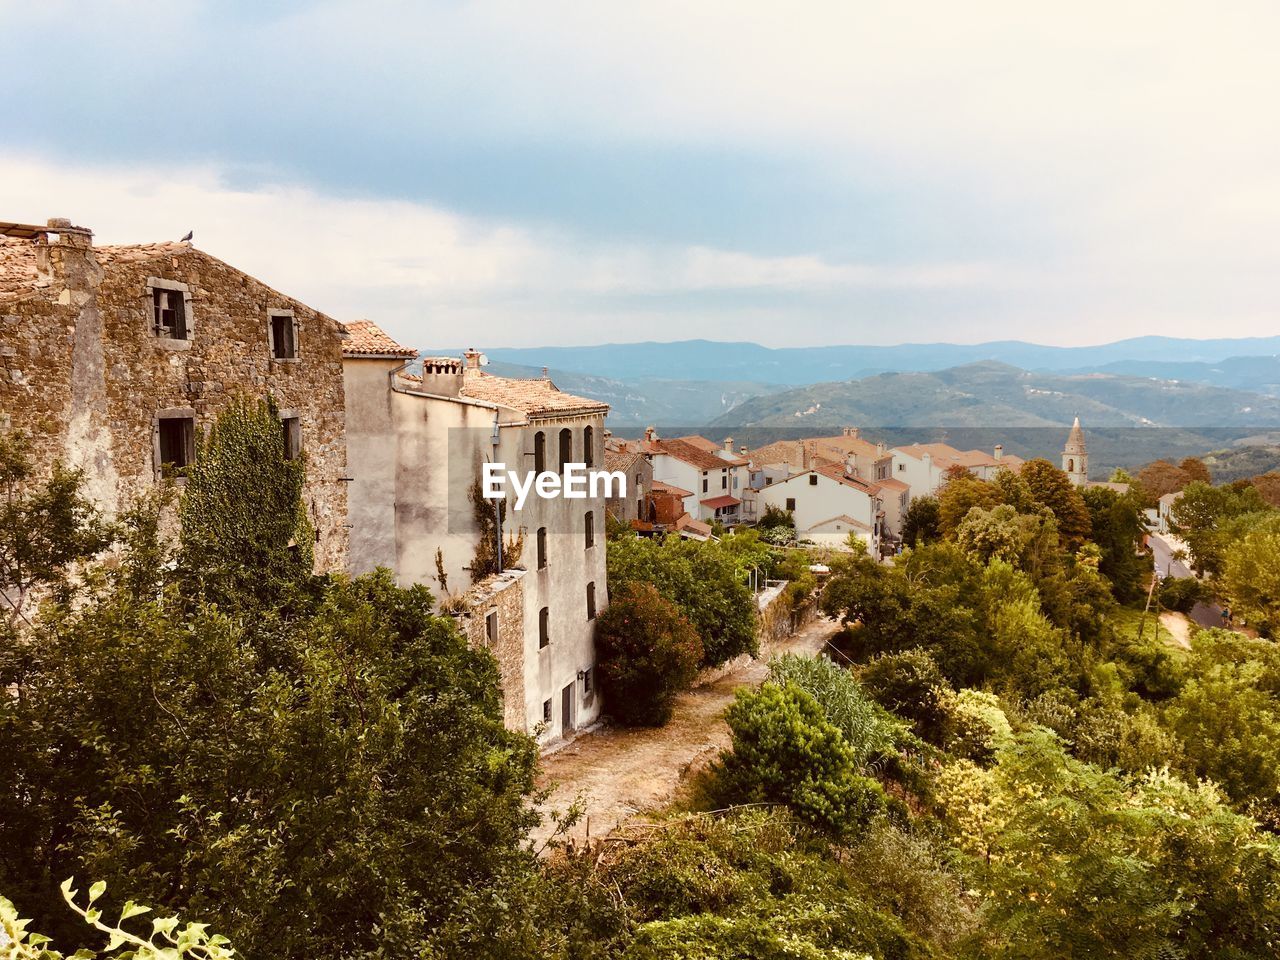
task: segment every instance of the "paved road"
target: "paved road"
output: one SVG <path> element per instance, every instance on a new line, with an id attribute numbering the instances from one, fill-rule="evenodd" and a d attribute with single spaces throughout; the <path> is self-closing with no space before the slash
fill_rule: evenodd
<path id="1" fill-rule="evenodd" d="M 1180 579 L 1193 577 L 1192 572 L 1186 563 L 1173 557 L 1176 548 L 1161 535 L 1153 533 L 1147 539 L 1153 554 L 1156 572 L 1162 577 L 1170 576 Z M 1192 620 L 1202 627 L 1223 627 L 1222 607 L 1215 603 L 1197 603 L 1192 609 L 1189 615 Z"/>

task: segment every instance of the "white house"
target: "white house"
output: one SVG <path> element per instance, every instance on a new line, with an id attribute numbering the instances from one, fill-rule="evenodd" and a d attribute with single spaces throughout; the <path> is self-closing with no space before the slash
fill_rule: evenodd
<path id="1" fill-rule="evenodd" d="M 858 534 L 867 544 L 869 552 L 874 556 L 878 554 L 883 518 L 879 488 L 874 484 L 846 474 L 838 467 L 816 467 L 770 485 L 759 492 L 761 509 L 771 506 L 790 512 L 793 517 L 798 538 L 837 545 L 844 541 L 850 531 Z"/>
<path id="2" fill-rule="evenodd" d="M 654 480 L 693 492 L 685 499 L 684 508 L 694 519 L 708 523 L 719 521 L 727 526 L 734 526 L 742 521 L 743 492 L 749 480 L 749 464 L 736 457 L 722 458 L 718 453 L 719 448 L 707 449 L 708 441 L 698 438 L 659 439 L 652 428 L 647 428 L 642 448 L 652 461 Z"/>
<path id="3" fill-rule="evenodd" d="M 513 493 L 507 491 L 503 541 L 520 540 L 519 557 L 505 556 L 501 571 L 484 578 L 476 576 L 481 515 L 493 502 L 472 499 L 487 460 L 517 471 L 562 471 L 567 462 L 603 466 L 605 403 L 563 393 L 549 379 L 519 380 L 491 376 L 480 370 L 480 354 L 471 350 L 462 358 L 424 358 L 421 377 L 405 372 L 417 357 L 367 321 L 347 325 L 350 335 L 343 349 L 349 474 L 350 569 L 358 575 L 380 566 L 392 569 L 401 585 L 426 584 L 469 629 L 472 640 L 489 646 L 500 664 L 507 725 L 530 732 L 544 723 L 543 739 L 565 734 L 596 719 L 602 706 L 595 685 L 594 618 L 608 603 L 605 566 L 605 500 L 602 489 L 581 499 L 529 496 L 518 512 Z"/>

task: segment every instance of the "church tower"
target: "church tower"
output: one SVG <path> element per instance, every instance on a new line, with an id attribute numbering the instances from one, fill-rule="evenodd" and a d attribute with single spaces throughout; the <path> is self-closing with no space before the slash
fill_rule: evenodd
<path id="1" fill-rule="evenodd" d="M 1073 485 L 1081 487 L 1087 485 L 1088 475 L 1088 456 L 1085 438 L 1078 416 L 1076 416 L 1062 454 L 1062 468 Z"/>

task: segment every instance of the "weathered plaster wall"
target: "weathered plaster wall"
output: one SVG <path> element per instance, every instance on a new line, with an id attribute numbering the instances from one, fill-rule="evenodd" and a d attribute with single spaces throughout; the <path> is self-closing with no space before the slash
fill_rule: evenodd
<path id="1" fill-rule="evenodd" d="M 512 570 L 485 579 L 455 600 L 459 626 L 472 646 L 489 650 L 498 662 L 504 699 L 504 724 L 513 729 L 525 729 L 525 724 L 523 580 L 527 574 L 521 570 Z M 497 638 L 494 642 L 489 639 L 487 618 L 491 614 L 496 614 Z"/>

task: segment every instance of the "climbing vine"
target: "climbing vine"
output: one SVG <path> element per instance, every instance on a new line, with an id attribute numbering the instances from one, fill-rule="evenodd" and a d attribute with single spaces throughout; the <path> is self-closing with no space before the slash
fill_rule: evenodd
<path id="1" fill-rule="evenodd" d="M 494 501 L 484 498 L 480 480 L 476 479 L 468 493 L 479 535 L 470 569 L 473 583 L 478 582 L 486 577 L 499 572 L 497 544 L 498 540 L 498 523 L 499 517 L 505 526 L 507 515 L 507 505 L 505 500 Z M 522 552 L 524 533 L 521 528 L 514 537 L 509 534 L 503 541 L 502 566 L 509 568 L 517 565 Z M 498 503 L 498 513 L 495 517 L 494 502 Z"/>
<path id="2" fill-rule="evenodd" d="M 288 583 L 297 583 L 312 573 L 314 532 L 304 505 L 305 458 L 287 459 L 284 433 L 275 400 L 237 397 L 219 414 L 205 438 L 198 439 L 196 457 L 189 471 L 180 504 L 182 563 L 212 600 L 237 605 L 254 598 L 270 603 Z"/>

